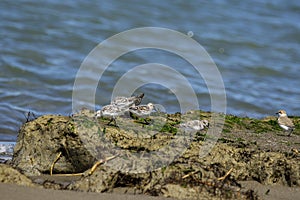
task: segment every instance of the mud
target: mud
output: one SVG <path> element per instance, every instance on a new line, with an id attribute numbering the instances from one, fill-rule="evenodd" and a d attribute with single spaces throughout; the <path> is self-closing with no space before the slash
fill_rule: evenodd
<path id="1" fill-rule="evenodd" d="M 113 192 L 151 195 L 190 199 L 211 199 L 215 198 L 242 199 L 259 199 L 260 197 L 256 191 L 248 187 L 243 187 L 241 183 L 247 181 L 254 181 L 267 186 L 270 185 L 296 188 L 300 187 L 300 120 L 298 116 L 292 118 L 297 127 L 290 138 L 277 125 L 275 116 L 262 119 L 243 118 L 229 115 L 217 114 L 225 119 L 222 133 L 216 139 L 215 135 L 210 135 L 212 126 L 222 126 L 212 121 L 210 112 L 192 111 L 185 115 L 179 113 L 171 114 L 160 113 L 150 117 L 152 122 L 147 126 L 142 119 L 133 119 L 126 115 L 116 120 L 118 127 L 112 125 L 108 126 L 109 119 L 96 119 L 92 111 L 84 110 L 70 117 L 64 116 L 46 115 L 25 123 L 20 129 L 13 157 L 9 164 L 13 168 L 19 171 L 21 176 L 29 177 L 33 184 L 49 188 L 80 191 L 97 192 Z M 178 128 L 179 123 L 196 116 L 208 120 L 213 124 L 207 129 L 193 133 Z M 212 149 L 206 152 L 204 148 L 209 142 L 213 143 L 216 141 Z M 91 167 L 99 160 L 104 161 L 92 171 Z M 105 158 L 115 156 L 115 158 L 105 162 Z M 48 176 L 52 172 L 54 176 Z M 204 156 L 203 152 L 208 154 Z"/>

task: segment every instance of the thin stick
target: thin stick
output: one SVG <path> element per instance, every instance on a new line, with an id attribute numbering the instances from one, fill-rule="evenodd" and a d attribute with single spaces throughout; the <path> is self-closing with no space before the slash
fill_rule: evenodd
<path id="1" fill-rule="evenodd" d="M 182 179 L 188 178 L 189 177 L 199 172 L 201 170 L 197 170 L 195 171 L 190 173 L 182 177 Z"/>
<path id="2" fill-rule="evenodd" d="M 59 152 L 56 157 L 52 164 L 51 163 L 50 172 L 51 177 L 52 175 L 53 169 L 55 164 L 59 159 L 62 153 L 63 152 Z"/>
<path id="3" fill-rule="evenodd" d="M 88 174 L 88 175 L 92 175 L 98 166 L 104 163 L 117 157 L 118 155 L 118 154 L 104 159 L 102 159 L 98 161 L 93 165 Z M 86 173 L 82 173 L 66 174 L 56 174 L 52 175 L 52 171 L 55 163 L 56 163 L 59 158 L 61 154 L 61 151 L 57 156 L 55 160 L 51 166 L 50 171 L 50 175 L 53 176 L 82 176 Z"/>
<path id="4" fill-rule="evenodd" d="M 95 163 L 90 170 L 90 173 L 89 171 L 88 175 L 92 175 L 98 166 L 104 163 L 117 157 L 118 155 L 119 154 L 103 159 L 100 160 Z"/>
<path id="5" fill-rule="evenodd" d="M 57 176 L 61 177 L 68 176 L 82 176 L 85 174 L 83 173 L 75 173 L 73 174 L 54 174 L 51 176 Z"/>
<path id="6" fill-rule="evenodd" d="M 225 175 L 217 179 L 218 181 L 222 181 L 223 180 L 232 172 L 233 168 L 231 168 Z"/>

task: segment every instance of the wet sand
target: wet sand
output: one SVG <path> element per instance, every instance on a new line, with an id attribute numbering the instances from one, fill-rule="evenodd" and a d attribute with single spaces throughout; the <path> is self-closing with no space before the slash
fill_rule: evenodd
<path id="1" fill-rule="evenodd" d="M 80 192 L 61 190 L 46 189 L 30 187 L 21 186 L 13 184 L 8 184 L 0 183 L 0 189 L 1 199 L 20 200 L 30 200 L 35 199 L 52 200 L 56 199 L 65 200 L 79 200 L 83 199 L 88 200 L 102 199 L 117 200 L 172 200 L 172 198 L 156 197 L 149 196 L 145 195 L 132 195 L 126 194 L 104 193 L 94 193 Z"/>
<path id="2" fill-rule="evenodd" d="M 91 192 L 89 193 L 85 192 L 81 192 L 62 190 L 44 189 L 42 188 L 28 187 L 11 184 L 0 183 L 0 189 L 1 199 L 20 200 L 27 200 L 36 199 L 51 200 L 55 199 L 68 200 L 79 200 L 83 199 L 88 200 L 102 199 L 117 200 L 172 200 L 175 198 L 157 197 L 142 195 L 121 194 L 115 193 L 95 193 Z M 257 182 L 253 181 L 246 181 L 241 183 L 243 187 L 250 188 L 254 189 L 262 199 L 269 200 L 293 200 L 300 199 L 300 187 L 292 187 L 263 185 Z"/>
<path id="3" fill-rule="evenodd" d="M 292 187 L 277 185 L 264 185 L 259 183 L 255 181 L 244 181 L 240 183 L 242 184 L 242 186 L 246 188 L 253 189 L 255 192 L 256 190 L 259 197 L 265 200 L 299 200 L 300 198 L 300 187 Z"/>

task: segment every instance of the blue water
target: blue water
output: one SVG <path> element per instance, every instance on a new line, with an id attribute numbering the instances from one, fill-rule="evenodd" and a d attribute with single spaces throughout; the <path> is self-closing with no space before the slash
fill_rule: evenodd
<path id="1" fill-rule="evenodd" d="M 185 34 L 193 32 L 193 38 L 203 46 L 215 62 L 222 76 L 225 85 L 227 98 L 227 113 L 235 114 L 240 116 L 261 117 L 272 115 L 279 109 L 285 109 L 291 115 L 300 115 L 299 107 L 300 101 L 300 75 L 299 71 L 300 55 L 300 2 L 296 0 L 286 1 L 281 0 L 271 1 L 224 1 L 220 0 L 206 1 L 85 1 L 60 1 L 56 0 L 36 1 L 29 0 L 19 1 L 1 0 L 0 5 L 0 99 L 0 141 L 15 141 L 19 127 L 25 120 L 25 112 L 32 111 L 37 115 L 50 114 L 60 114 L 69 115 L 72 111 L 72 96 L 73 86 L 77 71 L 85 58 L 94 47 L 104 40 L 120 32 L 139 27 L 162 27 L 172 29 Z M 210 97 L 204 81 L 200 78 L 193 67 L 183 59 L 167 52 L 151 50 L 141 50 L 124 55 L 114 62 L 104 74 L 99 83 L 96 96 L 97 107 L 108 103 L 115 84 L 122 75 L 137 65 L 154 62 L 161 63 L 172 67 L 184 75 L 191 84 L 197 95 L 201 109 L 210 110 Z M 153 84 L 142 86 L 138 91 L 146 94 L 144 101 L 162 104 L 169 113 L 180 111 L 176 97 L 166 88 Z M 93 72 L 87 72 L 86 76 L 93 78 Z M 145 75 L 146 80 L 152 78 Z"/>

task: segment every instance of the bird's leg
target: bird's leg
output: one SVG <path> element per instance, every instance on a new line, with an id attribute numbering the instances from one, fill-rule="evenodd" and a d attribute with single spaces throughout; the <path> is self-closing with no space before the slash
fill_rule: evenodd
<path id="1" fill-rule="evenodd" d="M 153 124 L 154 121 L 150 118 L 150 113 L 149 116 L 146 118 L 145 119 L 147 125 L 152 124 Z"/>
<path id="2" fill-rule="evenodd" d="M 112 121 L 114 121 L 116 120 L 112 117 L 108 123 L 107 125 L 110 125 Z"/>
<path id="3" fill-rule="evenodd" d="M 129 112 L 130 117 L 135 120 L 136 120 L 140 119 L 136 116 L 138 115 L 136 115 L 131 112 Z"/>
<path id="4" fill-rule="evenodd" d="M 113 122 L 114 120 L 114 125 L 115 127 L 119 127 L 117 124 L 115 117 L 114 119 Z"/>
<path id="5" fill-rule="evenodd" d="M 288 135 L 290 137 L 294 129 L 290 129 Z"/>
<path id="6" fill-rule="evenodd" d="M 147 120 L 147 118 L 144 118 L 145 125 L 149 125 L 150 124 Z"/>
<path id="7" fill-rule="evenodd" d="M 114 125 L 112 126 L 118 127 L 116 120 L 113 116 L 107 125 L 110 125 L 113 121 L 114 123 Z"/>

